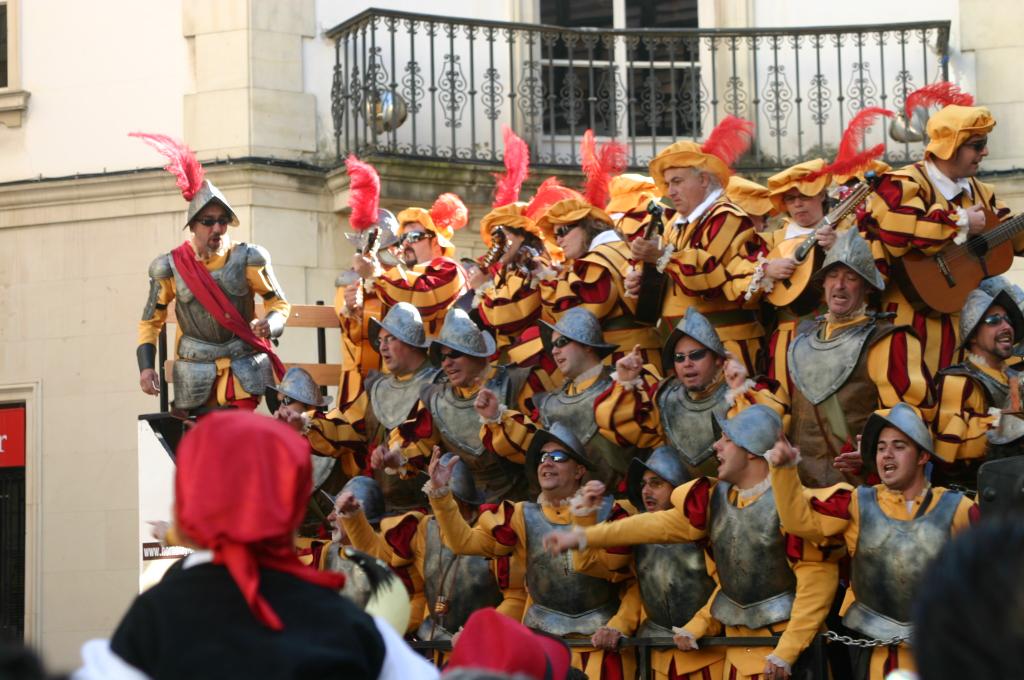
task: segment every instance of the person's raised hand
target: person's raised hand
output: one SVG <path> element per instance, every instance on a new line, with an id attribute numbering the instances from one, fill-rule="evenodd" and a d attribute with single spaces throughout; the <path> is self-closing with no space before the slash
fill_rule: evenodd
<path id="1" fill-rule="evenodd" d="M 635 345 L 630 353 L 623 356 L 616 363 L 616 376 L 619 382 L 629 382 L 634 380 L 640 376 L 643 366 L 643 357 L 640 350 L 640 345 Z"/>
<path id="2" fill-rule="evenodd" d="M 447 487 L 451 479 L 455 465 L 459 460 L 457 456 L 453 456 L 449 461 L 445 462 L 440 461 L 443 454 L 441 447 L 434 445 L 431 458 L 428 468 L 428 473 L 430 478 L 431 484 L 434 489 L 441 489 Z"/>

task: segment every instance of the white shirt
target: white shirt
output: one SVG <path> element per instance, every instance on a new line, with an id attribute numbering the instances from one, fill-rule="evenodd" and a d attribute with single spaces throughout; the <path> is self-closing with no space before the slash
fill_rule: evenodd
<path id="1" fill-rule="evenodd" d="M 590 244 L 589 250 L 593 250 L 598 246 L 606 243 L 610 243 L 622 240 L 614 229 L 608 229 L 598 233 L 592 240 Z"/>
<path id="2" fill-rule="evenodd" d="M 930 180 L 947 201 L 953 199 L 963 191 L 973 200 L 973 190 L 971 184 L 967 178 L 961 178 L 955 181 L 951 179 L 944 174 L 930 161 L 926 160 L 924 164 L 926 172 Z"/>
<path id="3" fill-rule="evenodd" d="M 676 222 L 678 224 L 688 224 L 693 222 L 700 218 L 723 193 L 723 189 L 719 188 L 713 191 L 691 212 L 684 218 L 680 217 Z"/>

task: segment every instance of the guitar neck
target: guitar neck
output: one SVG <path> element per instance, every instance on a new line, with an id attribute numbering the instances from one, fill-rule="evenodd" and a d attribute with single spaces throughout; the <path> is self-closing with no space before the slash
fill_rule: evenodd
<path id="1" fill-rule="evenodd" d="M 855 210 L 873 190 L 874 186 L 867 181 L 861 180 L 841 202 L 829 212 L 805 239 L 797 249 L 795 253 L 795 258 L 798 262 L 802 262 L 814 247 L 818 231 L 822 229 L 836 225 Z"/>
<path id="2" fill-rule="evenodd" d="M 969 240 L 981 239 L 991 248 L 999 245 L 1011 239 L 1019 233 L 1024 230 L 1024 213 L 1014 217 L 975 237 Z"/>

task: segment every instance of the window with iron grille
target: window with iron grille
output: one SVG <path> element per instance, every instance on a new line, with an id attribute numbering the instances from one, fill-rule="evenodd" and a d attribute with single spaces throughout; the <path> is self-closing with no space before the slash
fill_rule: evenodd
<path id="1" fill-rule="evenodd" d="M 7 26 L 7 7 L 6 3 L 0 2 L 0 88 L 8 87 L 8 49 Z"/>
<path id="2" fill-rule="evenodd" d="M 591 125 L 599 136 L 701 136 L 700 116 L 693 114 L 699 108 L 700 68 L 698 39 L 626 41 L 606 34 L 564 33 L 541 41 L 540 56 L 543 65 L 544 113 L 544 132 L 548 134 L 578 134 Z M 604 29 L 645 28 L 698 28 L 698 0 L 540 0 L 541 23 L 549 26 Z"/>

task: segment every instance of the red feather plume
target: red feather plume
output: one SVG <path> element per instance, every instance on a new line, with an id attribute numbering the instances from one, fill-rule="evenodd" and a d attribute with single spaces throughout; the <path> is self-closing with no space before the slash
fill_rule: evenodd
<path id="1" fill-rule="evenodd" d="M 934 105 L 945 106 L 949 105 L 974 106 L 974 96 L 964 92 L 955 84 L 945 81 L 941 81 L 923 87 L 911 93 L 906 99 L 905 110 L 908 117 L 912 117 L 915 109 L 919 107 L 927 108 Z"/>
<path id="2" fill-rule="evenodd" d="M 583 201 L 584 197 L 578 192 L 561 184 L 557 177 L 548 177 L 539 187 L 524 212 L 527 217 L 536 221 L 553 205 L 563 200 L 572 199 Z"/>
<path id="3" fill-rule="evenodd" d="M 431 218 L 438 229 L 450 228 L 454 231 L 463 228 L 468 222 L 468 210 L 460 197 L 453 193 L 444 193 L 437 198 L 430 210 Z"/>
<path id="4" fill-rule="evenodd" d="M 491 207 L 495 208 L 517 202 L 522 185 L 529 175 L 529 165 L 530 161 L 529 148 L 525 141 L 515 134 L 509 126 L 503 127 L 504 159 L 505 172 L 501 174 L 495 174 L 497 181 L 495 196 Z"/>
<path id="5" fill-rule="evenodd" d="M 610 141 L 602 146 L 598 152 L 595 138 L 592 130 L 588 129 L 583 135 L 580 148 L 582 169 L 586 177 L 584 196 L 587 202 L 596 207 L 603 209 L 608 202 L 610 196 L 609 183 L 612 177 L 622 173 L 626 168 L 626 146 L 620 142 Z"/>
<path id="6" fill-rule="evenodd" d="M 169 162 L 165 169 L 177 177 L 177 185 L 186 201 L 191 201 L 203 184 L 205 172 L 192 150 L 185 144 L 165 135 L 136 132 L 132 132 L 129 136 L 141 139 L 167 158 Z"/>
<path id="7" fill-rule="evenodd" d="M 379 174 L 373 166 L 361 161 L 355 155 L 351 155 L 345 161 L 346 169 L 350 179 L 348 205 L 351 209 L 350 223 L 355 231 L 362 231 L 376 224 L 379 212 L 380 184 Z"/>
<path id="8" fill-rule="evenodd" d="M 749 149 L 752 140 L 754 126 L 752 122 L 734 116 L 728 115 L 714 128 L 701 148 L 703 152 L 717 157 L 730 167 Z"/>
<path id="9" fill-rule="evenodd" d="M 870 107 L 861 110 L 850 122 L 843 134 L 837 155 L 833 162 L 827 165 L 819 171 L 808 176 L 805 181 L 812 181 L 826 174 L 851 175 L 868 166 L 870 162 L 884 153 L 885 145 L 879 144 L 864 151 L 858 151 L 863 144 L 865 132 L 881 117 L 893 117 L 895 112 L 879 107 Z"/>

